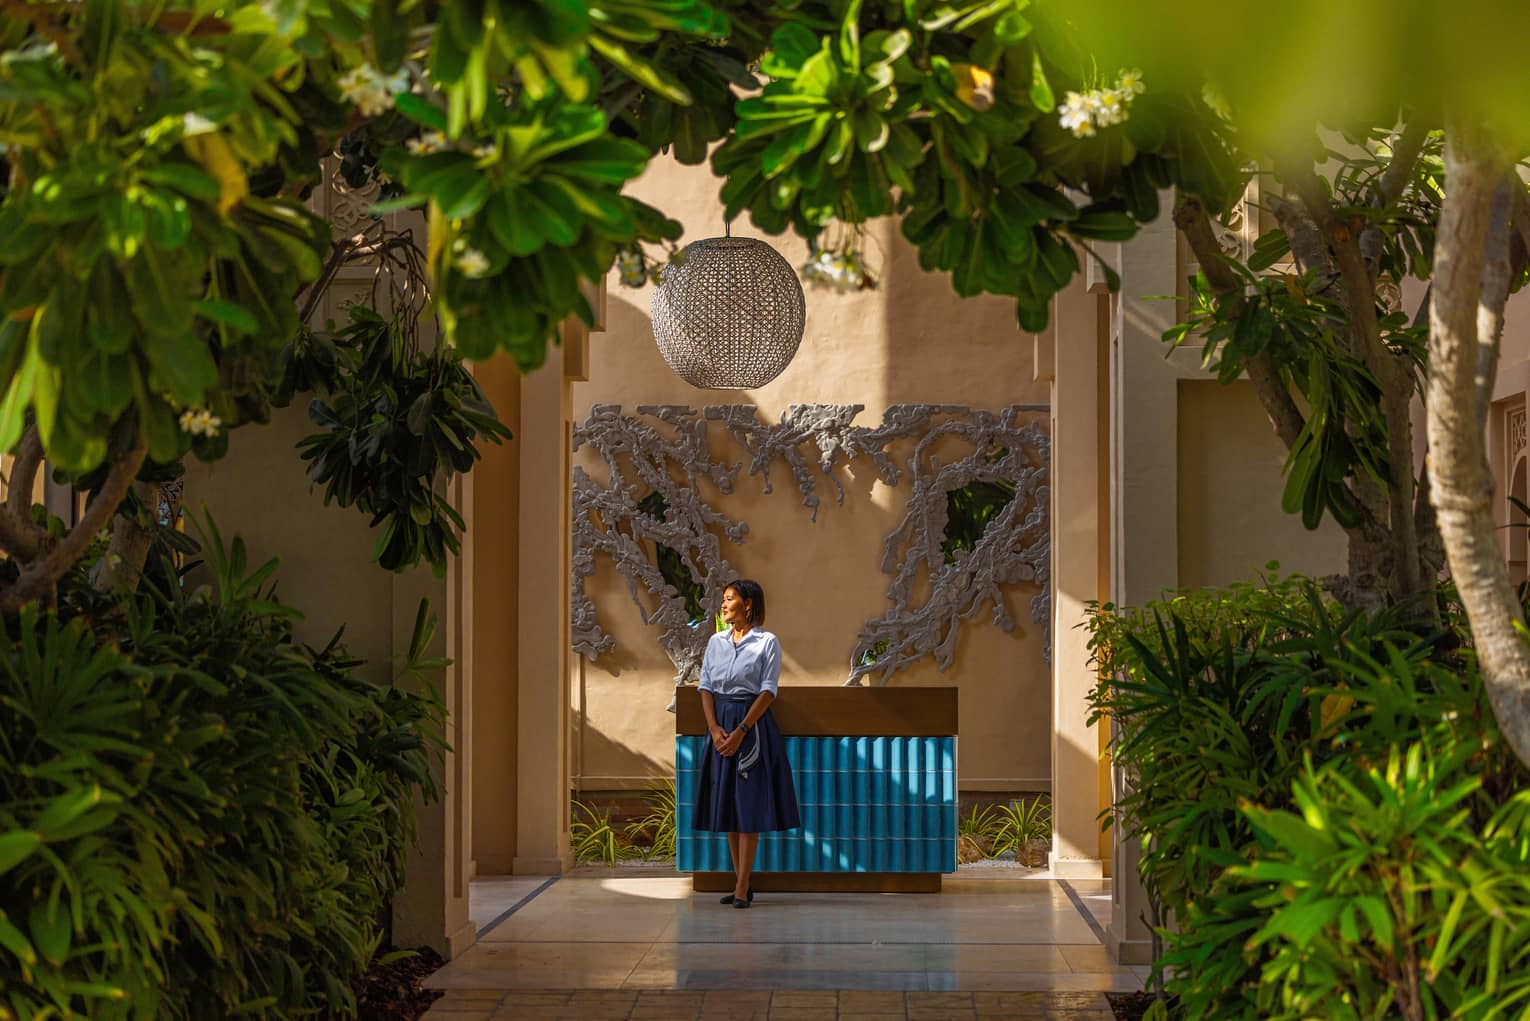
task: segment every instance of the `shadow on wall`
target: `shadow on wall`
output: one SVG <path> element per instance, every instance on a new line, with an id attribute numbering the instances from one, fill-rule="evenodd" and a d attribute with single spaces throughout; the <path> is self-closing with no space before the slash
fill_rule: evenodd
<path id="1" fill-rule="evenodd" d="M 656 787 L 674 777 L 673 765 L 652 758 L 644 751 L 612 737 L 600 729 L 582 711 L 574 713 L 574 722 L 578 739 L 576 780 L 581 790 L 594 791 L 607 790 L 613 786 L 612 781 L 616 779 L 628 784 L 634 778 L 651 777 Z M 619 763 L 629 772 L 618 778 L 584 774 L 584 763 Z M 648 707 L 650 712 L 660 715 L 673 726 L 674 716 L 659 707 Z"/>
<path id="2" fill-rule="evenodd" d="M 881 258 L 879 288 L 885 299 L 886 348 L 883 388 L 888 403 L 914 402 L 955 403 L 997 408 L 1012 403 L 1046 403 L 1050 398 L 1050 384 L 1036 381 L 1032 337 L 1019 331 L 1013 299 L 994 295 L 957 297 L 949 273 L 926 271 L 919 266 L 917 249 L 902 238 L 896 220 L 883 220 L 876 224 Z M 944 356 L 935 360 L 921 353 L 921 348 L 936 347 Z M 974 391 L 988 395 L 974 402 Z M 1002 388 L 1002 394 L 993 394 L 995 382 Z"/>

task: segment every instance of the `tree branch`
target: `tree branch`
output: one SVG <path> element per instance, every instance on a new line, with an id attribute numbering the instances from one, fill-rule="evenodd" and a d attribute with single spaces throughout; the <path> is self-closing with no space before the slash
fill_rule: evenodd
<path id="1" fill-rule="evenodd" d="M 0 514 L 0 546 L 20 561 L 31 561 L 41 554 L 47 543 L 47 533 L 33 522 L 31 515 L 33 490 L 36 474 L 43 461 L 44 452 L 37 427 L 34 423 L 28 425 L 17 448 L 8 483 L 9 488 L 5 506 Z"/>
<path id="2" fill-rule="evenodd" d="M 1476 373 L 1478 306 L 1483 297 L 1484 262 L 1493 195 L 1510 171 L 1506 159 L 1470 126 L 1453 120 L 1447 127 L 1445 154 L 1447 189 L 1437 234 L 1426 403 L 1433 503 L 1451 572 L 1469 619 L 1479 667 L 1502 732 L 1520 760 L 1530 765 L 1530 647 L 1519 637 L 1524 617 L 1498 543 L 1491 503 L 1494 485 L 1487 460 L 1483 430 L 1478 427 Z"/>
<path id="3" fill-rule="evenodd" d="M 1197 197 L 1181 194 L 1176 199 L 1174 222 L 1185 237 L 1213 289 L 1220 295 L 1238 300 L 1242 299 L 1242 281 L 1225 263 L 1207 210 Z M 1294 446 L 1305 426 L 1305 418 L 1292 397 L 1273 358 L 1266 352 L 1246 359 L 1245 367 L 1261 403 L 1277 434 L 1288 449 Z"/>
<path id="4" fill-rule="evenodd" d="M 6 508 L 0 505 L 0 549 L 19 560 L 25 562 L 35 558 L 40 550 L 31 521 L 24 521 L 12 513 Z"/>
<path id="5" fill-rule="evenodd" d="M 1375 282 L 1361 254 L 1356 235 L 1350 226 L 1340 221 L 1331 199 L 1314 171 L 1308 166 L 1290 166 L 1281 175 L 1296 191 L 1308 215 L 1323 235 L 1338 270 L 1348 314 L 1351 322 L 1355 351 L 1375 377 L 1384 384 L 1392 370 L 1385 358 L 1387 352 L 1381 338 L 1379 322 L 1376 312 Z"/>
<path id="6" fill-rule="evenodd" d="M 1210 217 L 1200 199 L 1192 195 L 1177 193 L 1173 219 L 1176 226 L 1184 235 L 1196 257 L 1201 269 L 1214 290 L 1221 294 L 1241 294 L 1242 288 L 1239 278 L 1226 264 L 1212 226 Z"/>
<path id="7" fill-rule="evenodd" d="M 26 565 L 16 583 L 0 592 L 0 612 L 14 612 L 27 602 L 47 596 L 63 576 L 83 555 L 99 531 L 108 523 L 127 493 L 145 458 L 147 450 L 145 437 L 140 433 L 134 446 L 124 458 L 114 463 L 102 485 L 95 493 L 81 520 L 46 555 Z"/>
<path id="8" fill-rule="evenodd" d="M 1359 239 L 1350 225 L 1342 222 L 1328 193 L 1310 166 L 1293 164 L 1281 176 L 1293 185 L 1307 212 L 1322 233 L 1338 267 L 1350 329 L 1351 345 L 1381 387 L 1387 441 L 1388 463 L 1387 501 L 1394 548 L 1395 593 L 1405 598 L 1421 594 L 1426 581 L 1418 559 L 1419 554 L 1412 510 L 1414 493 L 1413 446 L 1410 405 L 1414 389 L 1413 370 L 1405 358 L 1391 351 L 1383 341 L 1376 307 L 1375 278 L 1360 249 Z"/>
<path id="9" fill-rule="evenodd" d="M 109 592 L 117 589 L 134 590 L 139 583 L 154 536 L 152 529 L 144 527 L 140 519 L 131 514 L 119 514 L 114 518 L 106 551 L 94 573 L 93 582 L 98 591 Z M 162 487 L 153 483 L 135 482 L 131 489 L 141 508 L 140 513 L 147 513 L 152 519 L 156 512 Z"/>
<path id="10" fill-rule="evenodd" d="M 1429 130 L 1422 119 L 1416 116 L 1405 127 L 1392 149 L 1392 159 L 1382 177 L 1380 184 L 1381 208 L 1387 208 L 1395 204 L 1402 196 L 1411 180 L 1413 169 L 1417 162 Z"/>
<path id="11" fill-rule="evenodd" d="M 34 423 L 27 427 L 17 448 L 9 481 L 9 490 L 7 496 L 7 507 L 14 515 L 29 516 L 33 504 L 32 493 L 37 472 L 44 460 L 44 451 L 39 431 Z"/>
<path id="12" fill-rule="evenodd" d="M 332 242 L 329 256 L 319 276 L 299 297 L 299 321 L 306 325 L 333 279 L 346 262 L 353 257 L 361 247 L 370 243 L 375 243 L 375 239 L 369 236 L 373 231 L 382 229 L 381 221 L 374 221 L 361 231 L 347 238 L 337 239 Z"/>
<path id="13" fill-rule="evenodd" d="M 1275 195 L 1268 203 L 1280 226 L 1286 235 L 1299 270 L 1305 273 L 1320 269 L 1330 282 L 1339 275 L 1321 234 L 1312 220 L 1305 212 L 1301 203 L 1287 200 Z"/>

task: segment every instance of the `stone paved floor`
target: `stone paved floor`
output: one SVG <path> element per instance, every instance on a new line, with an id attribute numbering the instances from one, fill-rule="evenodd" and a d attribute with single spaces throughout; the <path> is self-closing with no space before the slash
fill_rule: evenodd
<path id="1" fill-rule="evenodd" d="M 761 894 L 749 912 L 720 906 L 715 895 L 694 894 L 686 876 L 663 875 L 580 874 L 559 880 L 507 879 L 474 883 L 472 913 L 480 928 L 479 943 L 430 978 L 428 985 L 446 992 L 427 1015 L 428 1021 L 485 1021 L 504 1018 L 803 1019 L 1058 1019 L 1108 1021 L 1112 1017 L 1103 992 L 1140 990 L 1145 970 L 1116 966 L 1099 939 L 1109 920 L 1109 881 L 1008 880 L 992 875 L 950 878 L 939 895 Z"/>
<path id="2" fill-rule="evenodd" d="M 1103 993 L 1000 992 L 995 991 L 953 992 L 749 990 L 742 991 L 608 990 L 518 991 L 472 990 L 448 992 L 427 1014 L 429 1021 L 498 1021 L 505 1019 L 621 1019 L 663 1021 L 1111 1021 L 1113 1015 Z"/>

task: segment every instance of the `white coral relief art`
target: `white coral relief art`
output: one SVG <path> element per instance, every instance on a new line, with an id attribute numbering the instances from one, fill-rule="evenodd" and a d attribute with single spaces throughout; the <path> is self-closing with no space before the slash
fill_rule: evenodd
<path id="1" fill-rule="evenodd" d="M 864 457 L 888 487 L 910 480 L 906 517 L 885 541 L 881 571 L 891 576 L 888 611 L 863 625 L 851 654 L 847 684 L 882 683 L 928 654 L 943 671 L 953 663 L 961 624 L 991 608 L 992 622 L 1008 632 L 1017 625 L 1007 606 L 1005 588 L 1026 581 L 1039 587 L 1030 604 L 1030 619 L 1042 629 L 1050 662 L 1050 599 L 1046 405 L 1013 405 L 998 413 L 954 405 L 910 404 L 890 406 L 877 427 L 853 425 L 862 405 L 792 405 L 777 423 L 762 423 L 750 405 L 640 406 L 629 416 L 616 405 L 597 405 L 574 433 L 574 447 L 595 449 L 607 468 L 603 484 L 576 465 L 573 474 L 573 646 L 592 661 L 615 647 L 584 587 L 601 552 L 610 557 L 647 623 L 659 631 L 659 643 L 675 666 L 677 684 L 695 681 L 724 585 L 737 574 L 723 554 L 723 540 L 742 545 L 749 527 L 710 504 L 702 491 L 704 482 L 726 498 L 746 465 L 714 454 L 710 422 L 747 454 L 747 474 L 760 477 L 764 493 L 772 492 L 771 466 L 784 464 L 814 522 L 820 506 L 818 480 L 827 477 L 841 506 L 846 493 L 834 471 Z M 1001 494 L 979 535 L 954 549 L 946 534 L 952 500 L 976 485 Z M 700 608 L 666 579 L 654 552 L 665 548 L 701 589 Z M 913 454 L 901 464 L 891 452 L 895 442 L 914 440 Z M 929 591 L 923 603 L 913 605 L 915 589 Z"/>

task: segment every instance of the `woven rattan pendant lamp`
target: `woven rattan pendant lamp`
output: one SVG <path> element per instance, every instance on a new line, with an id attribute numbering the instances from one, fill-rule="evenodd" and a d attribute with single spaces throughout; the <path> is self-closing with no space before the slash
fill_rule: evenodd
<path id="1" fill-rule="evenodd" d="M 787 367 L 799 347 L 805 324 L 805 302 L 802 288 L 793 267 L 769 245 L 757 239 L 733 238 L 729 235 L 694 241 L 683 250 L 681 257 L 666 267 L 652 297 L 651 316 L 656 342 L 662 357 L 681 378 L 695 387 L 709 389 L 752 389 L 766 385 Z"/>

